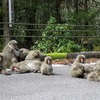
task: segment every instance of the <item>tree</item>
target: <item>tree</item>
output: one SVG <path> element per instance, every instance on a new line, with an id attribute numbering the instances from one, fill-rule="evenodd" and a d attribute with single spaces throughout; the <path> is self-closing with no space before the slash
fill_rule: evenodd
<path id="1" fill-rule="evenodd" d="M 3 46 L 5 46 L 10 40 L 10 36 L 8 22 L 8 0 L 3 0 L 3 21 L 4 23 L 3 28 L 4 26 L 3 35 L 3 42 L 4 40 L 3 44 L 4 42 Z"/>

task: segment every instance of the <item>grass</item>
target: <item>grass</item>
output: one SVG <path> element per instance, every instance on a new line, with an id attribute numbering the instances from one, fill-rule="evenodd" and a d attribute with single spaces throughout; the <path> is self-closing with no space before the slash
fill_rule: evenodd
<path id="1" fill-rule="evenodd" d="M 53 58 L 51 59 L 65 59 L 67 57 L 67 53 L 49 53 L 45 55 L 50 56 Z"/>

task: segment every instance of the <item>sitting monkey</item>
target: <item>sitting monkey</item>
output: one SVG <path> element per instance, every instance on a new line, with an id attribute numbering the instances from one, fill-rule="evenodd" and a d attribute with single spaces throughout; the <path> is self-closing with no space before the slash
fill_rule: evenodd
<path id="1" fill-rule="evenodd" d="M 46 56 L 48 57 L 45 57 L 45 59 L 41 66 L 41 73 L 44 75 L 53 75 L 53 71 L 52 62 L 52 58 L 50 56 Z"/>
<path id="2" fill-rule="evenodd" d="M 7 70 L 3 65 L 3 53 L 0 53 L 0 73 L 4 75 L 11 75 L 11 73 L 7 71 Z"/>
<path id="3" fill-rule="evenodd" d="M 85 69 L 84 71 L 84 65 L 86 58 L 84 55 L 78 55 L 73 63 L 71 67 L 71 69 L 70 73 L 72 77 L 83 78 L 84 76 Z"/>
<path id="4" fill-rule="evenodd" d="M 18 51 L 17 44 L 18 44 L 16 40 L 12 40 L 4 47 L 3 52 L 3 65 L 5 68 L 9 68 L 12 64 L 18 62 L 17 58 L 19 57 L 20 53 L 19 49 Z"/>

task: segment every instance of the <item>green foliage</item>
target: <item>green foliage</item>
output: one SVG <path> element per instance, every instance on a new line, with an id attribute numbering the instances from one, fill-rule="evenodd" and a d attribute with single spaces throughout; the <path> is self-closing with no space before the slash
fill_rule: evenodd
<path id="1" fill-rule="evenodd" d="M 100 51 L 100 46 L 95 46 L 94 49 L 94 51 Z"/>
<path id="2" fill-rule="evenodd" d="M 67 57 L 67 53 L 48 53 L 45 55 L 50 56 L 53 58 L 51 59 L 65 59 Z"/>
<path id="3" fill-rule="evenodd" d="M 39 49 L 43 52 L 47 53 L 48 52 L 78 52 L 84 50 L 90 50 L 86 48 L 88 47 L 84 47 L 84 42 L 91 43 L 92 40 L 92 42 L 95 50 L 99 50 L 95 47 L 99 45 L 100 41 L 100 39 L 95 38 L 95 39 L 90 37 L 92 36 L 96 36 L 100 37 L 99 27 L 100 25 L 100 21 L 98 20 L 97 22 L 96 18 L 97 20 L 100 16 L 100 0 L 85 0 L 85 3 L 84 0 L 38 0 L 13 0 L 14 2 L 14 23 L 25 23 L 23 24 L 17 24 L 12 27 L 12 29 L 14 28 L 11 35 L 17 36 L 19 36 L 14 38 L 17 40 L 21 43 L 22 47 L 24 45 L 22 44 L 29 45 L 27 42 L 28 40 L 28 35 L 32 40 L 30 45 L 31 47 L 31 43 L 33 45 L 32 49 Z M 0 3 L 0 22 L 3 22 L 4 15 L 3 12 L 3 1 L 1 0 Z M 0 27 L 4 29 L 4 25 L 0 23 Z M 31 36 L 42 36 L 39 38 L 35 37 L 33 38 L 29 36 Z M 0 33 L 2 35 L 4 33 L 2 29 L 1 28 Z M 88 36 L 87 40 L 86 41 L 85 37 Z M 83 36 L 81 39 L 80 36 Z M 82 48 L 79 46 L 83 46 Z M 30 47 L 29 46 L 25 46 L 28 47 Z M 44 25 L 47 24 L 46 26 Z M 44 31 L 39 31 L 42 30 Z M 73 37 L 76 36 L 75 38 Z"/>
<path id="4" fill-rule="evenodd" d="M 47 53 L 50 52 L 48 53 L 53 52 L 74 52 L 78 51 L 76 52 L 80 51 L 80 47 L 79 45 L 74 43 L 75 42 L 70 40 L 66 37 L 71 34 L 70 33 L 70 32 L 65 31 L 68 30 L 72 27 L 70 27 L 66 24 L 60 25 L 62 24 L 56 24 L 56 20 L 55 17 L 51 17 L 49 21 L 48 20 L 48 24 L 45 29 L 43 33 L 42 32 L 42 37 L 41 41 L 37 40 L 35 43 L 36 45 L 31 48 L 34 49 L 40 49 L 40 51 L 42 51 L 46 53 L 47 51 Z"/>

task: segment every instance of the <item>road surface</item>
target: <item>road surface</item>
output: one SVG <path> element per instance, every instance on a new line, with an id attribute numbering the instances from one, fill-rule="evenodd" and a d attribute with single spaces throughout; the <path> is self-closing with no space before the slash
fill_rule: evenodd
<path id="1" fill-rule="evenodd" d="M 41 73 L 36 73 L 18 74 L 13 74 L 9 76 L 1 75 L 0 76 L 0 100 L 100 100 L 100 83 L 98 82 L 88 81 L 87 79 L 83 79 L 75 78 L 71 77 L 69 74 L 70 67 L 66 65 L 62 65 L 62 66 L 55 65 L 54 67 L 53 65 L 55 75 L 51 76 L 46 76 L 39 74 Z"/>

